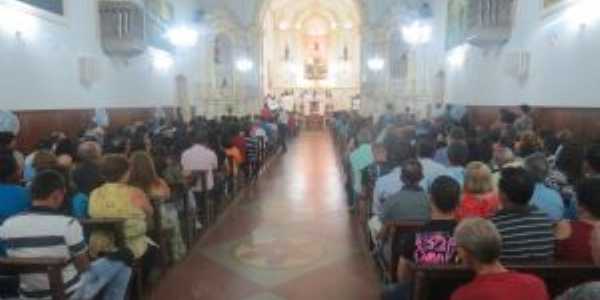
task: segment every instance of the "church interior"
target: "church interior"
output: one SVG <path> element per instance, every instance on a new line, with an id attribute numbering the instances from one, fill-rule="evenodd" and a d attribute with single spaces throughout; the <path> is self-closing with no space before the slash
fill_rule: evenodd
<path id="1" fill-rule="evenodd" d="M 377 300 L 600 300 L 600 98 L 600 59 L 600 0 L 0 0 L 0 299 L 36 299 Z"/>

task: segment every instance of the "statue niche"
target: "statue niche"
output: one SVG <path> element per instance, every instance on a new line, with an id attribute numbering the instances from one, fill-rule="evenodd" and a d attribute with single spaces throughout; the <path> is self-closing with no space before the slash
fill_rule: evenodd
<path id="1" fill-rule="evenodd" d="M 233 96 L 233 71 L 234 73 L 233 64 L 233 52 L 232 54 L 233 45 L 232 40 L 226 35 L 221 33 L 215 37 L 214 48 L 213 67 L 214 67 L 216 95 L 222 97 L 229 97 Z"/>

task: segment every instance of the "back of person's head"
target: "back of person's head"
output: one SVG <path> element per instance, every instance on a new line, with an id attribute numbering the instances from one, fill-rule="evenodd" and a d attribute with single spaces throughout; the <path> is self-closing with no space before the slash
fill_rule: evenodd
<path id="1" fill-rule="evenodd" d="M 590 216 L 596 219 L 600 219 L 600 178 L 586 178 L 581 181 L 577 186 L 577 201 L 578 205 L 590 214 Z"/>
<path id="2" fill-rule="evenodd" d="M 521 134 L 519 142 L 518 153 L 521 157 L 526 157 L 535 153 L 544 150 L 540 139 L 535 132 L 531 131 L 526 131 Z"/>
<path id="3" fill-rule="evenodd" d="M 431 139 L 426 138 L 422 138 L 418 140 L 416 147 L 418 155 L 421 158 L 433 158 L 435 154 L 435 148 L 434 141 Z"/>
<path id="4" fill-rule="evenodd" d="M 502 238 L 496 227 L 491 221 L 480 218 L 467 218 L 460 223 L 455 230 L 454 238 L 459 249 L 459 253 L 467 263 L 472 263 L 472 261 L 483 264 L 491 264 L 497 261 L 500 257 L 502 246 Z"/>
<path id="5" fill-rule="evenodd" d="M 472 162 L 467 165 L 465 170 L 464 185 L 464 190 L 469 193 L 476 194 L 484 194 L 492 191 L 493 189 L 492 176 L 490 168 L 485 164 L 481 162 Z"/>
<path id="6" fill-rule="evenodd" d="M 589 169 L 595 173 L 600 173 L 600 144 L 592 144 L 587 150 L 585 156 L 585 162 L 588 168 Z"/>
<path id="7" fill-rule="evenodd" d="M 388 135 L 384 142 L 386 150 L 387 158 L 389 162 L 396 166 L 400 166 L 404 162 L 409 159 L 414 157 L 412 147 L 409 143 L 398 138 L 393 135 Z"/>
<path id="8" fill-rule="evenodd" d="M 503 200 L 507 201 L 516 206 L 527 206 L 529 203 L 533 195 L 535 187 L 535 181 L 526 170 L 520 167 L 510 167 L 502 169 L 501 176 L 499 183 L 499 190 L 503 196 Z"/>
<path id="9" fill-rule="evenodd" d="M 58 167 L 58 162 L 56 157 L 52 152 L 45 150 L 41 150 L 36 153 L 34 158 L 33 161 L 33 165 L 34 169 L 38 172 L 45 170 L 52 169 L 57 169 Z"/>
<path id="10" fill-rule="evenodd" d="M 417 186 L 423 178 L 423 173 L 422 166 L 418 160 L 414 159 L 410 159 L 404 162 L 402 166 L 401 177 L 403 183 L 408 186 Z"/>
<path id="11" fill-rule="evenodd" d="M 119 182 L 124 179 L 124 176 L 128 174 L 130 166 L 128 160 L 124 155 L 116 154 L 109 154 L 104 157 L 102 161 L 101 168 L 101 173 L 104 178 L 107 182 L 114 183 Z"/>
<path id="12" fill-rule="evenodd" d="M 358 131 L 358 132 L 356 136 L 356 141 L 357 145 L 366 144 L 366 143 L 370 143 L 372 139 L 371 133 L 368 128 L 364 127 Z"/>
<path id="13" fill-rule="evenodd" d="M 583 284 L 577 286 L 569 289 L 563 294 L 556 298 L 556 300 L 595 300 L 600 299 L 600 282 L 590 282 Z"/>
<path id="14" fill-rule="evenodd" d="M 467 144 L 463 142 L 459 142 L 461 143 L 451 143 L 448 147 L 447 149 L 448 159 L 451 165 L 456 166 L 464 166 L 466 163 L 468 158 L 469 152 Z"/>
<path id="15" fill-rule="evenodd" d="M 131 155 L 130 160 L 131 165 L 130 168 L 130 173 L 129 180 L 130 184 L 139 188 L 145 191 L 148 191 L 153 183 L 157 180 L 158 177 L 156 173 L 154 163 L 151 157 L 147 152 L 143 151 L 136 151 Z"/>
<path id="16" fill-rule="evenodd" d="M 583 167 L 584 153 L 583 148 L 581 145 L 574 143 L 568 143 L 563 146 L 559 156 L 557 155 L 555 163 L 556 168 L 562 172 L 567 176 L 570 183 L 573 183 L 577 181 L 581 178 L 583 171 Z"/>
<path id="17" fill-rule="evenodd" d="M 198 144 L 203 145 L 207 144 L 208 140 L 208 136 L 206 131 L 202 129 L 198 128 L 194 130 L 194 131 L 192 134 L 192 143 L 194 144 Z"/>
<path id="18" fill-rule="evenodd" d="M 443 213 L 451 213 L 455 211 L 458 205 L 460 200 L 461 190 L 460 184 L 454 179 L 448 176 L 440 176 L 435 179 L 430 188 L 430 198 L 434 206 Z"/>
<path id="19" fill-rule="evenodd" d="M 30 187 L 32 199 L 37 200 L 45 200 L 49 198 L 54 193 L 58 191 L 64 192 L 66 189 L 66 185 L 64 177 L 59 172 L 52 170 L 46 170 L 37 174 L 33 180 Z"/>
<path id="20" fill-rule="evenodd" d="M 73 156 L 75 151 L 74 150 L 74 146 L 72 140 L 68 138 L 64 138 L 60 140 L 59 140 L 57 144 L 56 143 L 56 148 L 54 152 L 56 156 L 65 155 Z"/>
<path id="21" fill-rule="evenodd" d="M 83 162 L 96 162 L 102 158 L 102 149 L 99 143 L 92 141 L 85 141 L 78 146 L 77 155 L 79 160 Z"/>
<path id="22" fill-rule="evenodd" d="M 15 178 L 19 168 L 18 164 L 14 156 L 10 151 L 6 153 L 0 153 L 0 183 L 11 183 Z"/>
<path id="23" fill-rule="evenodd" d="M 548 176 L 550 171 L 550 167 L 548 162 L 545 156 L 541 153 L 537 153 L 532 155 L 531 155 L 525 159 L 524 163 L 524 167 L 527 172 L 531 175 L 536 182 L 543 182 Z"/>
<path id="24" fill-rule="evenodd" d="M 520 110 L 525 114 L 529 114 L 531 111 L 531 107 L 529 105 L 525 104 L 524 104 L 520 106 Z"/>
<path id="25" fill-rule="evenodd" d="M 456 126 L 456 127 L 451 128 L 449 133 L 448 136 L 450 142 L 462 142 L 466 140 L 466 133 L 464 129 L 464 128 Z"/>
<path id="26" fill-rule="evenodd" d="M 105 144 L 105 147 L 104 152 L 108 154 L 128 154 L 128 152 L 130 148 L 130 140 L 128 136 L 124 135 L 119 135 L 108 138 Z"/>
<path id="27" fill-rule="evenodd" d="M 12 149 L 16 137 L 15 136 L 12 132 L 6 131 L 1 131 L 0 134 L 0 148 L 3 149 Z"/>

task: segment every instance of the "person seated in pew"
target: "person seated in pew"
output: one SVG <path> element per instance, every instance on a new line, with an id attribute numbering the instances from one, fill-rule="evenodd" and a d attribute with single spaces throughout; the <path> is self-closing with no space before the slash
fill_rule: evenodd
<path id="1" fill-rule="evenodd" d="M 501 257 L 504 262 L 513 260 L 526 261 L 536 260 L 541 261 L 552 260 L 554 256 L 554 234 L 553 223 L 547 215 L 538 208 L 530 203 L 535 189 L 535 181 L 525 169 L 510 167 L 502 170 L 499 188 L 502 209 L 491 219 L 496 226 L 503 239 Z"/>
<path id="2" fill-rule="evenodd" d="M 89 217 L 88 213 L 89 197 L 93 190 L 101 186 L 104 181 L 100 173 L 100 164 L 102 157 L 102 148 L 97 142 L 87 141 L 80 144 L 78 148 L 77 155 L 78 161 L 71 172 L 72 181 L 75 187 L 75 194 L 71 200 L 71 214 L 75 217 L 81 219 Z"/>
<path id="3" fill-rule="evenodd" d="M 151 218 L 154 212 L 152 206 L 143 191 L 128 184 L 130 172 L 130 165 L 125 156 L 117 154 L 111 154 L 104 157 L 101 166 L 101 173 L 106 181 L 103 185 L 93 191 L 90 197 L 88 213 L 91 218 L 125 218 L 124 234 L 126 246 L 132 252 L 135 259 L 141 258 L 146 253 L 150 239 L 147 236 L 147 219 Z M 94 257 L 113 252 L 115 248 L 114 237 L 108 236 L 106 232 L 98 231 L 92 233 L 90 240 L 90 254 Z"/>
<path id="4" fill-rule="evenodd" d="M 455 217 L 455 211 L 460 201 L 461 187 L 453 178 L 444 175 L 437 178 L 431 185 L 429 198 L 431 210 L 431 219 L 422 228 L 415 232 L 407 234 L 407 238 L 401 242 L 400 257 L 397 263 L 397 273 L 398 283 L 384 291 L 383 299 L 409 299 L 410 291 L 409 287 L 412 280 L 412 269 L 414 265 L 427 265 L 450 264 L 456 262 L 456 243 L 453 236 L 454 230 L 457 224 Z"/>
<path id="5" fill-rule="evenodd" d="M 465 130 L 461 127 L 453 127 L 450 131 L 447 138 L 447 145 L 444 147 L 437 150 L 434 157 L 435 161 L 449 168 L 450 164 L 448 153 L 448 149 L 451 145 L 458 144 L 463 143 L 461 144 L 466 144 L 466 134 Z"/>
<path id="6" fill-rule="evenodd" d="M 18 185 L 17 182 L 18 164 L 12 153 L 5 152 L 7 153 L 0 153 L 0 225 L 8 218 L 12 216 L 28 209 L 31 207 L 31 199 L 28 190 Z"/>
<path id="7" fill-rule="evenodd" d="M 424 183 L 427 190 L 438 177 L 445 175 L 449 172 L 445 166 L 433 160 L 435 152 L 435 147 L 432 139 L 430 139 L 426 136 L 427 137 L 422 137 L 417 141 L 416 148 L 418 156 L 419 161 L 423 167 Z"/>
<path id="8" fill-rule="evenodd" d="M 469 151 L 468 147 L 466 143 L 462 142 L 463 143 L 455 143 L 448 145 L 447 152 L 449 164 L 447 171 L 448 175 L 458 181 L 461 186 L 464 185 L 465 169 L 465 165 L 467 162 Z"/>
<path id="9" fill-rule="evenodd" d="M 557 244 L 557 259 L 572 262 L 593 263 L 592 251 L 591 247 L 592 233 L 600 224 L 600 202 L 597 201 L 600 199 L 600 178 L 588 178 L 580 182 L 577 187 L 578 205 L 579 216 L 578 220 L 567 222 L 561 222 L 558 227 L 557 234 L 558 243 Z"/>
<path id="10" fill-rule="evenodd" d="M 156 174 L 154 163 L 148 153 L 144 151 L 137 151 L 132 154 L 130 159 L 131 163 L 131 168 L 129 182 L 130 185 L 136 187 L 145 192 L 146 196 L 152 201 L 161 201 L 161 211 L 154 212 L 160 214 L 162 226 L 167 229 L 171 230 L 171 234 L 168 236 L 171 248 L 170 251 L 173 261 L 180 261 L 185 255 L 186 251 L 186 247 L 182 237 L 177 209 L 174 202 L 170 201 L 171 193 L 170 189 L 166 182 Z"/>
<path id="11" fill-rule="evenodd" d="M 410 159 L 403 164 L 401 174 L 401 179 L 403 186 L 401 190 L 388 198 L 383 205 L 382 222 L 384 224 L 396 221 L 426 221 L 430 220 L 430 207 L 426 192 L 420 185 L 423 178 L 423 173 L 421 164 L 415 159 Z"/>
<path id="12" fill-rule="evenodd" d="M 555 300 L 595 300 L 600 299 L 600 282 L 592 282 L 584 284 L 575 287 L 568 290 L 564 293 L 556 298 Z"/>
<path id="13" fill-rule="evenodd" d="M 66 190 L 66 184 L 62 175 L 56 171 L 48 170 L 37 174 L 32 183 L 31 190 L 33 201 L 33 206 L 30 210 L 7 219 L 0 228 L 0 238 L 8 246 L 6 255 L 10 258 L 42 258 L 46 257 L 59 258 L 63 257 L 71 262 L 62 271 L 67 297 L 71 299 L 93 299 L 102 293 L 102 299 L 111 300 L 125 299 L 131 273 L 131 269 L 127 266 L 125 262 L 115 257 L 99 259 L 90 264 L 81 224 L 75 219 L 61 214 L 60 209 L 64 202 Z M 50 299 L 52 292 L 49 288 L 49 281 L 46 274 L 29 274 L 20 276 L 20 293 L 23 298 Z"/>
<path id="14" fill-rule="evenodd" d="M 488 218 L 494 215 L 500 206 L 500 202 L 498 194 L 493 184 L 491 171 L 488 166 L 481 162 L 472 162 L 467 165 L 465 172 L 465 180 L 463 190 L 462 200 L 459 207 L 456 212 L 458 220 L 471 217 L 477 217 Z"/>
<path id="15" fill-rule="evenodd" d="M 475 271 L 476 277 L 470 282 L 456 290 L 451 296 L 451 300 L 549 300 L 550 296 L 543 281 L 536 276 L 509 271 L 500 262 L 500 254 L 504 251 L 503 238 L 494 224 L 487 220 L 480 218 L 470 218 L 463 221 L 457 226 L 454 236 L 459 257 L 464 263 Z"/>
<path id="16" fill-rule="evenodd" d="M 563 219 L 565 210 L 564 203 L 560 193 L 545 184 L 545 181 L 549 174 L 550 168 L 545 156 L 541 153 L 537 153 L 526 157 L 524 167 L 526 171 L 532 176 L 535 181 L 535 188 L 531 203 L 548 215 L 554 223 Z"/>

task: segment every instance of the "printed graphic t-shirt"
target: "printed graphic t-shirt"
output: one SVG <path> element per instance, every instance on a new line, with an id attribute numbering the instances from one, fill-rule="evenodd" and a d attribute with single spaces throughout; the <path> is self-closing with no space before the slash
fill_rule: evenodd
<path id="1" fill-rule="evenodd" d="M 453 233 L 457 223 L 453 220 L 431 220 L 422 228 L 413 234 L 408 236 L 402 252 L 404 257 L 420 265 L 429 265 L 450 264 L 455 262 L 456 254 L 456 243 L 453 237 Z"/>

